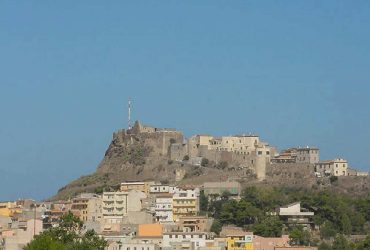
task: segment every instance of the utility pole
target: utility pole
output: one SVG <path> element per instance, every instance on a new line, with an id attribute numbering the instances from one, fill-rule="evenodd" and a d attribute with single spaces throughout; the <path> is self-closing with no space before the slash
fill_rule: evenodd
<path id="1" fill-rule="evenodd" d="M 34 224 L 33 227 L 34 225 L 33 232 L 33 237 L 35 237 L 36 231 L 36 204 L 33 204 L 34 208 L 34 222 L 33 220 Z"/>
<path id="2" fill-rule="evenodd" d="M 129 97 L 128 104 L 128 129 L 131 129 L 132 128 L 131 123 L 131 100 Z"/>

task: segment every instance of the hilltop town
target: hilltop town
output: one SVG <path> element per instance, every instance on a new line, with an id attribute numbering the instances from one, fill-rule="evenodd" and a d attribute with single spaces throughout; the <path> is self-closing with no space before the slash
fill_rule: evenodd
<path id="1" fill-rule="evenodd" d="M 110 250 L 123 249 L 143 249 L 248 250 L 318 249 L 310 246 L 335 242 L 337 233 L 349 235 L 348 240 L 361 242 L 370 224 L 368 211 L 369 195 L 369 178 L 367 173 L 351 169 L 346 159 L 320 160 L 320 149 L 313 147 L 294 147 L 278 152 L 276 148 L 253 134 L 215 137 L 210 135 L 195 135 L 188 138 L 175 129 L 149 127 L 137 122 L 133 127 L 116 131 L 102 161 L 94 174 L 82 177 L 59 190 L 58 194 L 49 201 L 39 202 L 29 199 L 25 199 L 0 203 L 0 244 L 7 249 L 21 249 L 29 243 L 35 235 L 59 226 L 59 222 L 69 213 L 84 223 L 84 230 L 92 230 L 108 243 L 105 248 Z M 317 200 L 327 199 L 325 194 L 331 194 L 333 200 L 326 205 L 336 207 L 339 197 L 348 197 L 341 201 L 349 207 L 342 206 L 332 217 L 340 217 L 339 221 L 322 218 L 328 215 L 315 206 Z M 356 220 L 352 226 L 340 226 L 343 220 Z M 332 233 L 324 231 L 330 225 Z M 302 236 L 294 236 L 294 232 Z M 307 200 L 308 193 L 311 198 Z"/>
<path id="2" fill-rule="evenodd" d="M 80 178 L 61 188 L 58 193 L 53 199 L 68 199 L 82 192 L 95 192 L 117 186 L 124 181 L 149 181 L 164 182 L 172 184 L 189 184 L 201 186 L 206 181 L 237 181 L 243 186 L 278 186 L 282 185 L 297 188 L 334 189 L 338 192 L 350 193 L 355 196 L 369 193 L 370 185 L 368 174 L 351 168 L 347 160 L 341 158 L 328 160 L 320 160 L 320 150 L 315 147 L 298 147 L 278 151 L 274 146 L 262 141 L 259 136 L 250 134 L 216 137 L 209 135 L 194 135 L 189 138 L 185 138 L 182 132 L 171 128 L 158 128 L 144 125 L 137 121 L 132 128 L 119 130 L 113 133 L 113 139 L 95 173 Z M 330 185 L 330 176 L 339 177 L 335 185 Z"/>

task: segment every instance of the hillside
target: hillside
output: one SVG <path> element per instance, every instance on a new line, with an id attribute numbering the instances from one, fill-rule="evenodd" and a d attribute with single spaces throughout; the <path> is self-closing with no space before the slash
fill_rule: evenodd
<path id="1" fill-rule="evenodd" d="M 173 143 L 183 141 L 183 134 L 172 129 L 160 130 L 152 134 L 149 127 L 140 127 L 140 123 L 130 130 L 120 130 L 113 134 L 113 138 L 104 156 L 95 173 L 78 178 L 60 189 L 52 199 L 68 199 L 82 192 L 100 192 L 117 187 L 121 182 L 134 180 L 139 181 L 153 180 L 159 182 L 175 184 L 188 184 L 201 185 L 204 181 L 236 180 L 241 182 L 243 186 L 283 186 L 291 188 L 322 190 L 323 189 L 330 189 L 338 192 L 369 196 L 370 192 L 370 177 L 343 177 L 331 184 L 328 178 L 317 179 L 314 175 L 314 166 L 305 164 L 267 164 L 266 169 L 266 180 L 258 181 L 255 174 L 251 171 L 229 164 L 222 166 L 211 161 L 203 166 L 192 165 L 187 161 L 175 161 L 170 159 L 168 152 L 169 147 Z"/>

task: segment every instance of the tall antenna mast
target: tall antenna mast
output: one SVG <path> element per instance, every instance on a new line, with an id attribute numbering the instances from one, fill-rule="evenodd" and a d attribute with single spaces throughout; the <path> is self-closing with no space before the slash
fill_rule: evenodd
<path id="1" fill-rule="evenodd" d="M 131 123 L 131 100 L 129 97 L 128 104 L 128 129 L 131 129 L 132 128 Z"/>

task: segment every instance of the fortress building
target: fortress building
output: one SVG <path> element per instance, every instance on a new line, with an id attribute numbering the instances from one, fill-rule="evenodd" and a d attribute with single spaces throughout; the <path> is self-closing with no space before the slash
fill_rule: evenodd
<path id="1" fill-rule="evenodd" d="M 175 129 L 171 128 L 157 128 L 149 126 L 145 126 L 138 121 L 136 121 L 134 125 L 131 129 L 123 129 L 119 130 L 113 134 L 113 139 L 116 143 L 129 145 L 139 141 L 143 142 L 147 146 L 151 147 L 153 150 L 153 154 L 168 156 L 169 152 L 170 145 L 179 142 L 183 142 L 184 138 L 183 134 Z"/>
<path id="2" fill-rule="evenodd" d="M 191 161 L 191 159 L 205 158 L 216 163 L 225 162 L 229 164 L 245 170 L 245 174 L 251 170 L 255 173 L 258 179 L 263 180 L 265 177 L 266 165 L 270 163 L 270 157 L 276 150 L 267 143 L 261 141 L 258 135 L 240 135 L 230 136 L 214 137 L 210 135 L 194 135 L 188 139 L 186 143 L 176 143 L 171 145 L 170 152 L 170 156 L 171 160 L 180 161 L 187 155 Z"/>
<path id="3" fill-rule="evenodd" d="M 202 158 L 212 162 L 216 165 L 229 166 L 236 169 L 240 172 L 241 177 L 254 173 L 259 180 L 265 179 L 266 165 L 270 164 L 271 156 L 275 154 L 275 149 L 267 143 L 260 140 L 259 136 L 250 134 L 248 135 L 242 135 L 215 137 L 210 135 L 195 135 L 184 141 L 183 133 L 171 128 L 159 128 L 143 125 L 137 120 L 132 128 L 119 130 L 113 134 L 113 144 L 128 146 L 141 143 L 147 147 L 151 148 L 150 156 L 154 157 L 159 156 L 164 156 L 169 158 L 169 160 L 181 162 L 186 158 L 188 163 L 200 165 Z"/>

